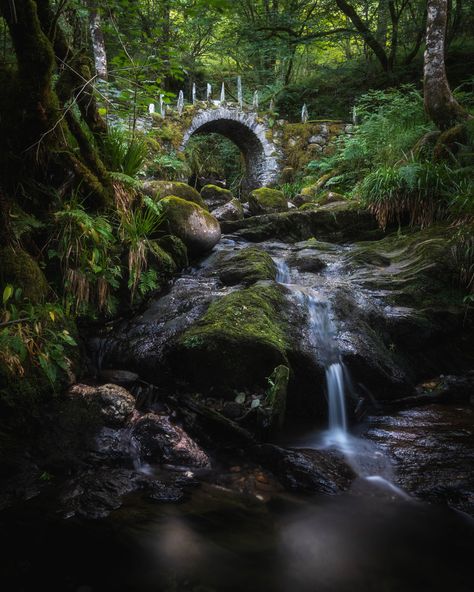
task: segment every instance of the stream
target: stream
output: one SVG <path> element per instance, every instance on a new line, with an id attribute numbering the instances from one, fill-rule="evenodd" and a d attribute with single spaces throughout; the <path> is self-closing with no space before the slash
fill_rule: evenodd
<path id="1" fill-rule="evenodd" d="M 230 455 L 214 458 L 210 469 L 189 471 L 194 484 L 180 504 L 158 503 L 135 492 L 124 496 L 122 505 L 99 521 L 76 515 L 66 517 L 57 507 L 57 483 L 48 484 L 16 507 L 0 514 L 2 553 L 1 581 L 8 592 L 44 589 L 63 592 L 188 591 L 349 592 L 472 591 L 473 575 L 474 521 L 465 510 L 473 503 L 472 470 L 474 466 L 473 407 L 468 404 L 442 405 L 434 404 L 391 412 L 369 410 L 358 421 L 354 421 L 353 377 L 344 363 L 336 295 L 349 291 L 354 301 L 369 309 L 380 305 L 380 293 L 363 283 L 363 272 L 348 271 L 344 264 L 353 246 L 322 243 L 313 246 L 266 241 L 257 246 L 270 254 L 278 268 L 276 280 L 288 291 L 288 299 L 306 322 L 300 337 L 324 369 L 328 410 L 326 426 L 309 418 L 283 431 L 277 443 L 295 449 L 336 450 L 356 475 L 349 488 L 337 495 L 288 492 L 270 473 L 248 458 Z M 222 286 L 215 271 L 218 262 L 249 244 L 241 239 L 227 235 L 208 257 L 178 277 L 165 295 L 150 302 L 134 321 L 114 329 L 114 335 L 94 337 L 90 343 L 99 370 L 122 355 L 125 365 L 136 371 L 137 356 L 132 363 L 124 344 L 133 342 L 143 361 L 142 374 L 148 379 L 156 375 L 159 358 L 148 357 L 151 345 L 158 351 L 164 343 L 201 317 L 211 301 L 236 290 L 238 286 Z M 157 466 L 140 456 L 140 448 L 129 440 L 128 449 L 132 467 L 148 477 L 186 474 L 186 468 Z M 309 251 L 323 262 L 324 270 L 316 273 L 294 265 Z M 144 341 L 144 328 L 153 326 L 153 341 Z"/>

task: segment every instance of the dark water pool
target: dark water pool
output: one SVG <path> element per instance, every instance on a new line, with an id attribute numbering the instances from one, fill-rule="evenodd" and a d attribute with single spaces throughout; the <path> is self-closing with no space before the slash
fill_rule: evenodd
<path id="1" fill-rule="evenodd" d="M 472 554 L 474 547 L 474 520 L 461 513 L 445 508 L 401 499 L 372 484 L 359 481 L 350 493 L 334 497 L 299 498 L 279 495 L 267 503 L 206 484 L 195 490 L 188 502 L 178 505 L 158 505 L 131 496 L 122 508 L 103 521 L 66 520 L 42 513 L 35 500 L 20 510 L 0 516 L 2 546 L 1 561 L 2 590 L 11 592 L 36 590 L 88 592 L 125 591 L 192 591 L 197 592 L 254 590 L 282 592 L 406 592 L 415 591 L 472 592 L 474 580 Z"/>

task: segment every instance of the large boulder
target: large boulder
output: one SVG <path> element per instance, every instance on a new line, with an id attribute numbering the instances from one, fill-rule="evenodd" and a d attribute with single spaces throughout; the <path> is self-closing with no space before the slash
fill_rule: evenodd
<path id="1" fill-rule="evenodd" d="M 170 196 L 162 199 L 164 216 L 169 228 L 170 232 L 180 238 L 186 246 L 191 255 L 199 255 L 211 250 L 219 241 L 221 237 L 221 232 L 219 222 L 208 212 L 196 204 L 175 196 Z"/>
<path id="2" fill-rule="evenodd" d="M 287 332 L 282 310 L 285 300 L 283 288 L 274 284 L 266 285 L 255 285 L 249 288 L 231 293 L 213 302 L 203 317 L 181 335 L 171 353 L 171 363 L 180 374 L 195 385 L 212 390 L 217 388 L 219 396 L 236 388 L 253 388 L 267 384 L 267 378 L 278 364 L 288 365 L 286 352 L 287 346 Z"/>
<path id="3" fill-rule="evenodd" d="M 355 207 L 349 201 L 342 204 L 332 204 L 338 206 L 336 209 L 329 211 L 323 208 L 315 210 L 298 210 L 252 217 L 239 221 L 228 222 L 222 223 L 222 229 L 224 233 L 231 233 L 247 240 L 258 242 L 269 239 L 277 239 L 292 242 L 306 240 L 312 237 L 316 237 L 320 240 L 325 240 L 337 242 L 381 238 L 384 234 L 379 228 L 373 215 L 366 210 Z"/>
<path id="4" fill-rule="evenodd" d="M 209 457 L 189 436 L 181 427 L 171 423 L 168 417 L 153 413 L 149 413 L 136 420 L 133 429 L 133 436 L 139 444 L 142 457 L 154 462 L 179 466 L 206 467 L 210 466 Z"/>
<path id="5" fill-rule="evenodd" d="M 197 204 L 207 210 L 207 206 L 203 199 L 197 190 L 185 183 L 181 182 L 158 180 L 151 180 L 143 183 L 142 190 L 144 194 L 153 198 L 154 200 L 159 201 L 168 196 L 175 196 L 180 198 Z"/>
<path id="6" fill-rule="evenodd" d="M 218 274 L 221 281 L 226 285 L 234 285 L 241 284 L 250 285 L 260 280 L 275 280 L 277 271 L 273 260 L 269 254 L 261 249 L 253 247 L 248 247 L 240 250 L 236 253 L 223 257 L 218 266 Z"/>
<path id="7" fill-rule="evenodd" d="M 93 414 L 99 417 L 105 426 L 112 427 L 123 427 L 131 417 L 135 407 L 135 398 L 124 388 L 115 384 L 107 384 L 99 386 L 92 386 L 84 384 L 74 384 L 67 392 L 67 397 L 81 406 L 85 406 Z"/>
<path id="8" fill-rule="evenodd" d="M 212 211 L 220 207 L 234 199 L 232 192 L 228 190 L 212 184 L 208 184 L 203 187 L 201 191 L 201 197 L 207 205 L 210 211 Z"/>
<path id="9" fill-rule="evenodd" d="M 279 212 L 283 212 L 288 210 L 288 202 L 282 191 L 266 187 L 262 187 L 251 192 L 248 199 L 250 211 L 253 215 L 269 214 Z"/>
<path id="10" fill-rule="evenodd" d="M 244 217 L 244 211 L 242 203 L 238 199 L 234 198 L 232 200 L 217 208 L 212 211 L 212 213 L 216 219 L 220 222 L 238 220 L 242 220 Z"/>

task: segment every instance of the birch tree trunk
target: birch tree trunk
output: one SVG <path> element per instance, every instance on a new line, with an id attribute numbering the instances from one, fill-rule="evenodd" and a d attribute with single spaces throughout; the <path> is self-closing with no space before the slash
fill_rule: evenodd
<path id="1" fill-rule="evenodd" d="M 439 129 L 446 130 L 469 118 L 469 114 L 462 108 L 453 96 L 446 76 L 445 59 L 445 51 L 447 16 L 447 0 L 428 0 L 427 7 L 426 49 L 424 56 L 424 100 L 425 110 Z"/>
<path id="2" fill-rule="evenodd" d="M 108 78 L 108 74 L 107 57 L 105 47 L 104 37 L 101 26 L 101 19 L 100 14 L 94 1 L 92 0 L 88 0 L 89 12 L 89 27 L 95 66 L 95 68 L 98 78 L 105 80 Z"/>

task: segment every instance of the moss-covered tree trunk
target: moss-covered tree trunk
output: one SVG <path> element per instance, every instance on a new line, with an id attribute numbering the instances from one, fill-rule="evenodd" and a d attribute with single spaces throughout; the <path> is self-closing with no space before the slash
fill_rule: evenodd
<path id="1" fill-rule="evenodd" d="M 469 114 L 462 108 L 453 96 L 447 78 L 445 64 L 445 50 L 447 19 L 447 0 L 428 0 L 427 9 L 426 47 L 424 59 L 424 102 L 426 111 L 438 128 L 442 130 L 448 129 L 469 118 Z"/>
<path id="2" fill-rule="evenodd" d="M 88 200 L 91 207 L 100 208 L 107 204 L 111 195 L 111 185 L 105 168 L 93 145 L 84 133 L 71 108 L 73 100 L 78 103 L 83 118 L 97 136 L 105 132 L 105 128 L 97 113 L 97 109 L 90 87 L 90 74 L 80 67 L 80 59 L 73 65 L 67 62 L 75 57 L 70 49 L 50 7 L 49 0 L 0 0 L 0 14 L 6 21 L 16 57 L 17 67 L 9 72 L 8 83 L 2 90 L 0 105 L 9 117 L 0 119 L 0 161 L 4 191 L 14 195 L 18 187 L 29 180 L 47 185 L 60 184 L 72 173 Z M 53 83 L 53 76 L 58 70 L 58 62 L 63 70 L 75 74 L 58 85 L 59 94 Z M 75 138 L 81 154 L 73 154 L 71 144 L 71 136 Z"/>

